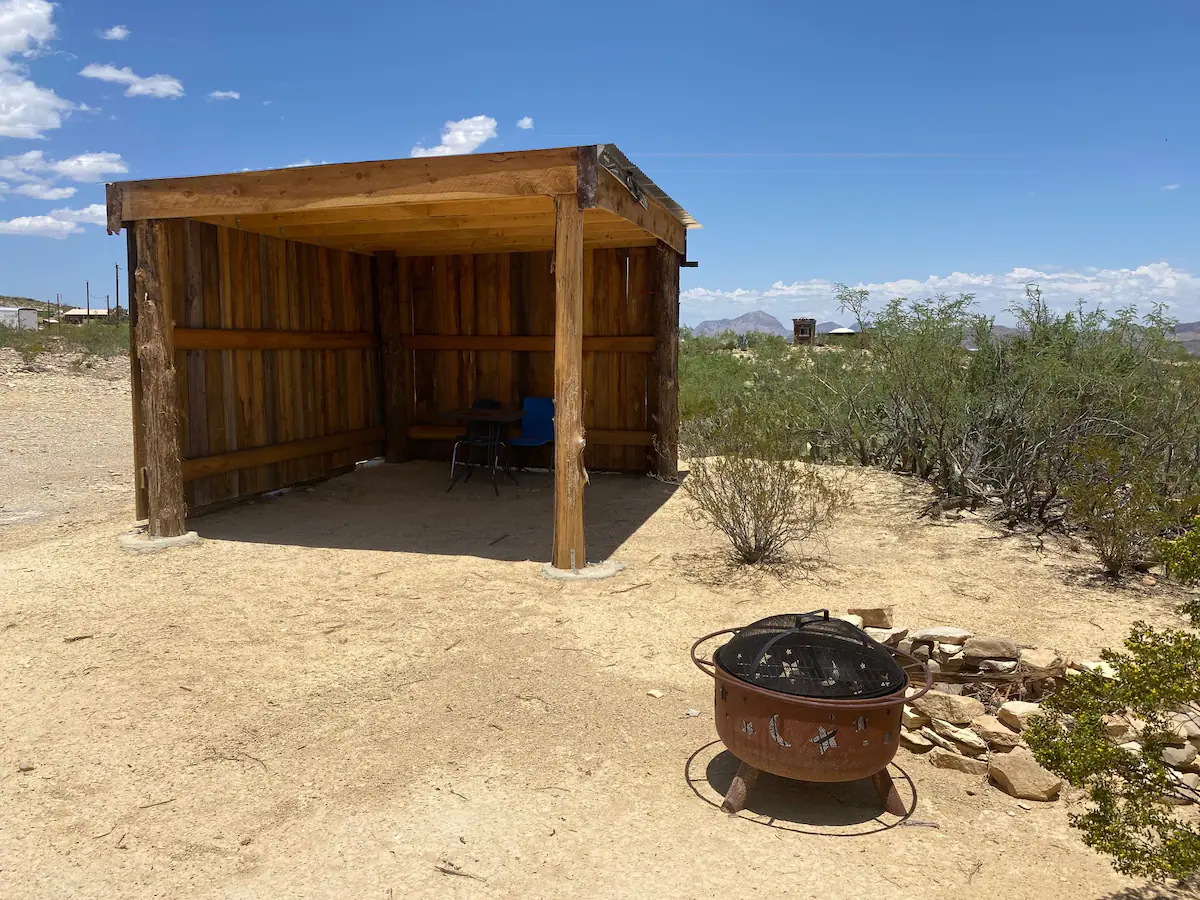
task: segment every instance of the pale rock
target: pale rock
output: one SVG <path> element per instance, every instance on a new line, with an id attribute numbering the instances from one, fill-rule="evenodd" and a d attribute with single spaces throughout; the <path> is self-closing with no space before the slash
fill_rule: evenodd
<path id="1" fill-rule="evenodd" d="M 950 751 L 939 748 L 935 748 L 929 752 L 928 757 L 933 766 L 944 769 L 956 770 L 967 774 L 979 776 L 987 775 L 989 770 L 988 764 L 985 760 L 969 758 Z"/>
<path id="2" fill-rule="evenodd" d="M 1039 671 L 1055 669 L 1061 667 L 1064 661 L 1059 653 L 1051 649 L 1025 648 L 1020 651 L 1020 662 L 1028 669 L 1032 671 Z"/>
<path id="3" fill-rule="evenodd" d="M 986 712 L 984 705 L 974 698 L 954 695 L 938 691 L 931 691 L 912 701 L 912 706 L 921 714 L 932 718 L 939 718 L 956 725 L 965 725 Z"/>
<path id="4" fill-rule="evenodd" d="M 863 620 L 859 615 L 847 614 L 846 615 L 836 616 L 832 617 L 847 622 L 857 628 L 862 628 L 863 624 Z"/>
<path id="5" fill-rule="evenodd" d="M 865 625 L 877 628 L 891 629 L 894 624 L 895 605 L 882 605 L 880 606 L 847 608 L 848 614 L 859 616 Z"/>
<path id="6" fill-rule="evenodd" d="M 1015 672 L 1018 666 L 1018 661 L 1009 659 L 985 659 L 978 662 L 979 671 L 1006 674 L 1010 674 Z"/>
<path id="7" fill-rule="evenodd" d="M 1173 714 L 1172 718 L 1179 728 L 1189 741 L 1200 737 L 1200 713 L 1182 710 Z"/>
<path id="8" fill-rule="evenodd" d="M 963 646 L 964 656 L 969 660 L 999 659 L 1006 660 L 1018 660 L 1020 653 L 1020 648 L 1011 639 L 1004 637 L 974 636 L 965 642 Z"/>
<path id="9" fill-rule="evenodd" d="M 964 685 L 959 683 L 954 683 L 934 680 L 933 689 L 951 695 L 960 696 L 964 694 Z"/>
<path id="10" fill-rule="evenodd" d="M 1080 670 L 1094 673 L 1108 679 L 1115 679 L 1117 675 L 1116 669 L 1110 664 L 1104 661 L 1075 661 L 1074 666 Z"/>
<path id="11" fill-rule="evenodd" d="M 1018 731 L 1024 730 L 1027 726 L 1030 718 L 1041 714 L 1040 704 L 1023 701 L 1008 701 L 1000 707 L 998 714 L 999 719 L 1007 725 Z"/>
<path id="12" fill-rule="evenodd" d="M 1164 748 L 1161 755 L 1164 763 L 1174 769 L 1185 770 L 1197 759 L 1197 750 L 1189 743 L 1182 748 L 1174 747 L 1168 747 Z"/>
<path id="13" fill-rule="evenodd" d="M 911 654 L 913 651 L 913 641 L 908 637 L 904 637 L 897 643 L 896 648 L 902 653 L 906 653 Z"/>
<path id="14" fill-rule="evenodd" d="M 915 730 L 929 724 L 932 719 L 906 706 L 902 712 L 902 724 L 905 729 L 911 730 Z"/>
<path id="15" fill-rule="evenodd" d="M 939 658 L 957 655 L 963 653 L 963 645 L 947 642 L 937 642 L 934 646 L 934 650 L 935 656 Z"/>
<path id="16" fill-rule="evenodd" d="M 928 644 L 921 644 L 912 646 L 911 655 L 920 661 L 924 662 L 930 660 L 932 655 L 932 645 Z"/>
<path id="17" fill-rule="evenodd" d="M 968 756 L 978 756 L 987 752 L 988 748 L 983 739 L 973 731 L 953 725 L 943 720 L 937 719 L 931 719 L 931 726 L 937 734 L 952 741 L 957 745 L 956 749 Z"/>
<path id="18" fill-rule="evenodd" d="M 1139 756 L 1142 754 L 1143 748 L 1142 744 L 1137 741 L 1129 741 L 1120 744 L 1119 747 L 1123 750 L 1134 755 Z"/>
<path id="19" fill-rule="evenodd" d="M 963 644 L 967 640 L 973 636 L 973 632 L 965 629 L 947 626 L 920 629 L 911 632 L 910 636 L 914 644 L 951 643 Z"/>
<path id="20" fill-rule="evenodd" d="M 931 658 L 923 662 L 925 666 L 932 676 L 936 679 L 937 674 L 944 670 L 941 665 L 936 659 Z"/>
<path id="21" fill-rule="evenodd" d="M 949 653 L 938 656 L 930 662 L 937 662 L 940 671 L 953 672 L 957 672 L 961 670 L 966 663 L 962 653 Z"/>
<path id="22" fill-rule="evenodd" d="M 1193 792 L 1200 791 L 1200 774 L 1192 773 L 1186 773 L 1170 772 L 1170 777 L 1176 784 Z M 1174 796 L 1168 795 L 1163 797 L 1163 801 L 1170 805 L 1185 805 L 1194 802 L 1189 796 Z"/>
<path id="23" fill-rule="evenodd" d="M 1106 715 L 1104 719 L 1105 731 L 1108 737 L 1118 744 L 1123 744 L 1135 741 L 1140 733 L 1126 717 L 1118 715 Z"/>
<path id="24" fill-rule="evenodd" d="M 897 647 L 906 636 L 909 631 L 905 628 L 883 628 L 866 626 L 863 630 L 873 639 L 882 644 L 893 647 Z"/>
<path id="25" fill-rule="evenodd" d="M 1032 753 L 1024 747 L 1017 747 L 1007 753 L 994 755 L 989 761 L 988 772 L 990 779 L 1006 793 L 1021 800 L 1051 801 L 1057 798 L 1063 786 L 1062 779 L 1038 765 Z"/>
<path id="26" fill-rule="evenodd" d="M 970 729 L 982 739 L 991 750 L 998 752 L 1008 752 L 1020 744 L 1020 736 L 1001 721 L 995 715 L 982 715 L 971 722 Z"/>
<path id="27" fill-rule="evenodd" d="M 664 695 L 664 691 L 657 689 L 651 689 L 646 692 L 648 696 L 657 699 L 661 699 Z"/>
<path id="28" fill-rule="evenodd" d="M 934 744 L 919 733 L 915 732 L 902 731 L 899 738 L 900 745 L 911 752 L 919 754 L 927 752 L 934 748 Z"/>
<path id="29" fill-rule="evenodd" d="M 913 733 L 918 734 L 933 744 L 946 750 L 956 754 L 960 752 L 958 747 L 948 739 L 938 735 L 930 726 L 926 726 Z"/>

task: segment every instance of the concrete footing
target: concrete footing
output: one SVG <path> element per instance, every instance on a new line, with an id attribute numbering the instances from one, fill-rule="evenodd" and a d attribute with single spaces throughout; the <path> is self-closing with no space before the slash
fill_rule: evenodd
<path id="1" fill-rule="evenodd" d="M 557 580 L 568 581 L 588 581 L 605 579 L 613 576 L 624 570 L 625 566 L 610 559 L 601 563 L 589 564 L 583 568 L 574 570 L 557 568 L 549 563 L 543 565 L 542 572 L 545 577 Z"/>
<path id="2" fill-rule="evenodd" d="M 189 531 L 182 535 L 174 537 L 151 538 L 145 531 L 140 530 L 121 535 L 118 539 L 120 546 L 127 551 L 138 553 L 152 553 L 176 547 L 198 544 L 201 539 L 196 531 Z"/>

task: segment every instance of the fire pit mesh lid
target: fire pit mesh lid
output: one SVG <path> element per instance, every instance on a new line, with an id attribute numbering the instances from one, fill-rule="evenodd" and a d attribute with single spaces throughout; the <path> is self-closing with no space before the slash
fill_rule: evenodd
<path id="1" fill-rule="evenodd" d="M 801 696 L 831 699 L 864 699 L 888 695 L 902 689 L 908 682 L 907 675 L 889 651 L 850 623 L 829 617 L 827 609 L 812 613 L 779 615 L 760 620 L 742 628 L 716 652 L 714 659 L 721 668 L 740 680 L 775 691 Z"/>

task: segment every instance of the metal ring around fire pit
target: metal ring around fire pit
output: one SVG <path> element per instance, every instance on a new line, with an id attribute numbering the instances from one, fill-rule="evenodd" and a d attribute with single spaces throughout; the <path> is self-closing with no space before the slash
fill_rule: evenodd
<path id="1" fill-rule="evenodd" d="M 911 654 L 887 645 L 879 644 L 895 657 L 904 657 L 924 672 L 926 685 L 911 696 L 896 695 L 895 699 L 883 698 L 855 699 L 829 699 L 814 697 L 799 697 L 759 686 L 749 682 L 739 682 L 740 686 L 750 691 L 791 702 L 801 701 L 812 706 L 839 709 L 853 708 L 859 706 L 866 708 L 878 708 L 882 706 L 901 705 L 923 696 L 933 688 L 933 676 L 928 666 Z M 704 673 L 715 679 L 717 665 L 713 660 L 698 658 L 697 651 L 701 644 L 721 635 L 738 633 L 739 628 L 728 628 L 713 632 L 696 640 L 690 648 L 692 662 Z"/>

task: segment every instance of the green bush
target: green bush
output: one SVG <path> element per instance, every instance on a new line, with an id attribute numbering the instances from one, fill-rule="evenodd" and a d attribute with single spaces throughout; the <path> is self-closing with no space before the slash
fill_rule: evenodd
<path id="1" fill-rule="evenodd" d="M 55 352 L 81 355 L 86 358 L 107 358 L 126 355 L 129 351 L 130 329 L 128 322 L 115 324 L 94 322 L 76 326 L 61 326 L 32 331 L 0 327 L 0 347 L 12 348 L 19 352 L 26 363 L 32 362 L 41 354 Z"/>
<path id="2" fill-rule="evenodd" d="M 1192 520 L 1190 528 L 1174 538 L 1161 540 L 1158 545 L 1159 556 L 1169 576 L 1185 584 L 1195 584 L 1200 581 L 1200 516 Z"/>
<path id="3" fill-rule="evenodd" d="M 720 530 L 730 542 L 733 561 L 742 564 L 773 563 L 783 561 L 790 546 L 821 534 L 849 501 L 849 491 L 837 480 L 822 474 L 816 467 L 797 461 L 800 437 L 785 418 L 774 413 L 770 407 L 735 403 L 706 417 L 686 423 L 681 437 L 689 455 L 689 471 L 682 488 L 692 501 L 695 518 Z"/>
<path id="4" fill-rule="evenodd" d="M 1200 801 L 1200 792 L 1180 780 L 1162 761 L 1161 754 L 1175 727 L 1171 717 L 1182 709 L 1200 717 L 1200 639 L 1181 630 L 1157 631 L 1138 622 L 1125 642 L 1125 653 L 1105 651 L 1102 658 L 1117 670 L 1114 680 L 1088 673 L 1069 679 L 1065 687 L 1044 701 L 1045 715 L 1034 718 L 1023 735 L 1040 764 L 1088 793 L 1092 808 L 1070 817 L 1088 845 L 1110 857 L 1115 868 L 1126 875 L 1183 880 L 1200 872 L 1200 827 L 1175 816 L 1171 803 Z M 1112 716 L 1132 717 L 1146 723 L 1139 739 L 1143 750 L 1137 754 L 1117 745 L 1107 729 Z M 1193 614 L 1193 624 L 1200 624 L 1199 608 Z"/>

